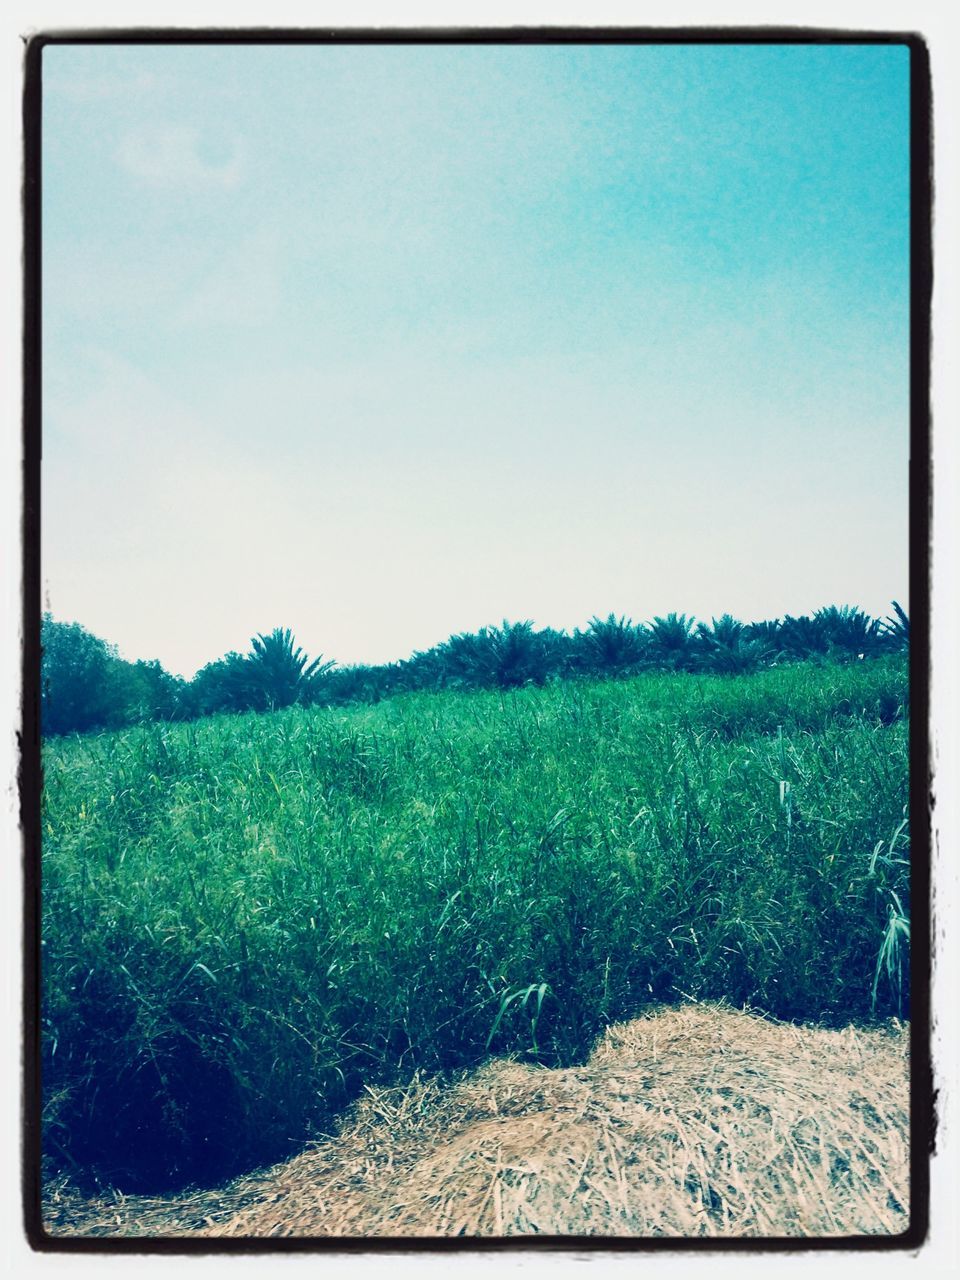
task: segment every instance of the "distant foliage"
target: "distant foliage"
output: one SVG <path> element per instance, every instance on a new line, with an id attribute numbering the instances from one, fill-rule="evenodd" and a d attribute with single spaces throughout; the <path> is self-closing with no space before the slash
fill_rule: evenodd
<path id="1" fill-rule="evenodd" d="M 532 621 L 512 623 L 505 619 L 501 627 L 486 627 L 473 634 L 454 635 L 435 651 L 435 662 L 445 674 L 440 683 L 476 687 L 515 688 L 528 683 L 543 684 L 556 667 L 556 632 L 535 632 Z"/>
<path id="2" fill-rule="evenodd" d="M 252 650 L 242 669 L 248 705 L 255 710 L 271 710 L 311 701 L 317 693 L 320 683 L 335 664 L 331 661 L 323 662 L 322 655 L 311 662 L 295 642 L 289 629 L 276 628 L 270 635 L 258 635 L 252 639 Z"/>
<path id="3" fill-rule="evenodd" d="M 695 664 L 695 653 L 694 636 L 695 620 L 684 615 L 671 612 L 665 617 L 656 617 L 649 626 L 650 646 L 658 665 L 667 670 L 691 670 Z"/>
<path id="4" fill-rule="evenodd" d="M 899 603 L 893 602 L 893 616 L 874 620 L 856 606 L 826 607 L 810 615 L 744 623 L 727 613 L 709 623 L 673 612 L 642 625 L 623 615 L 592 618 L 586 628 L 569 633 L 548 628 L 537 630 L 530 620 L 487 626 L 474 633 L 461 633 L 397 663 L 337 668 L 333 661 L 310 660 L 284 627 L 254 637 L 247 655 L 231 652 L 201 668 L 189 683 L 169 675 L 158 662 L 124 663 L 114 648 L 75 624 L 58 623 L 46 615 L 43 626 L 42 716 L 44 734 L 115 728 L 150 719 L 191 719 L 221 712 L 270 711 L 293 705 L 344 705 L 355 702 L 373 703 L 397 694 L 449 688 L 511 690 L 568 677 L 620 677 L 648 670 L 739 675 L 793 661 L 848 662 L 909 648 L 910 620 Z"/>
<path id="5" fill-rule="evenodd" d="M 711 625 L 701 622 L 697 626 L 697 633 L 700 639 L 708 646 L 715 646 L 723 648 L 735 648 L 741 641 L 744 631 L 744 625 L 729 614 L 724 614 L 719 620 L 713 619 Z"/>
<path id="6" fill-rule="evenodd" d="M 231 651 L 222 658 L 208 664 L 198 671 L 189 686 L 184 699 L 185 712 L 189 717 L 203 716 L 225 711 L 237 711 L 246 709 L 245 694 L 244 657 Z"/>
<path id="7" fill-rule="evenodd" d="M 592 618 L 585 632 L 577 632 L 575 638 L 581 668 L 589 672 L 602 675 L 622 674 L 640 669 L 648 655 L 648 637 L 646 629 L 623 615 L 618 618 L 612 613 L 606 619 Z"/>
<path id="8" fill-rule="evenodd" d="M 761 642 L 772 652 L 776 650 L 781 626 L 779 618 L 746 624 L 743 633 L 747 640 L 756 640 Z"/>
<path id="9" fill-rule="evenodd" d="M 89 633 L 81 625 L 56 622 L 48 614 L 43 617 L 41 633 L 41 720 L 44 734 L 56 734 L 111 727 L 122 724 L 119 661 L 115 648 Z"/>
<path id="10" fill-rule="evenodd" d="M 872 619 L 860 609 L 849 606 L 839 607 L 831 606 L 820 610 L 813 617 L 825 638 L 828 649 L 844 657 L 857 657 L 875 653 L 882 647 L 881 622 Z"/>
<path id="11" fill-rule="evenodd" d="M 80 624 L 57 622 L 48 614 L 44 614 L 41 627 L 41 727 L 45 736 L 117 728 L 147 720 L 176 718 L 184 682 L 170 675 L 157 661 L 129 663 L 120 658 L 115 647 L 88 632 Z"/>
<path id="12" fill-rule="evenodd" d="M 276 628 L 270 635 L 257 635 L 251 640 L 251 652 L 245 656 L 232 652 L 201 669 L 191 684 L 185 702 L 193 716 L 225 711 L 265 711 L 279 709 L 297 703 L 306 704 L 322 700 L 322 683 L 335 664 L 319 657 L 311 662 L 296 644 L 289 629 Z"/>
<path id="13" fill-rule="evenodd" d="M 779 646 L 784 658 L 802 660 L 818 655 L 826 656 L 829 648 L 829 642 L 826 628 L 817 619 L 804 615 L 797 617 L 786 615 L 778 631 Z"/>
<path id="14" fill-rule="evenodd" d="M 701 622 L 697 626 L 696 641 L 698 666 L 709 671 L 728 674 L 744 674 L 758 669 L 768 661 L 774 651 L 771 645 L 763 638 L 749 636 L 747 627 L 726 613 L 718 620 L 713 618 L 711 626 Z"/>
<path id="15" fill-rule="evenodd" d="M 542 685 L 550 672 L 549 642 L 543 632 L 536 632 L 531 621 L 512 623 L 504 620 L 502 627 L 484 631 L 485 660 L 493 683 L 502 688 L 518 687 L 528 683 Z"/>
<path id="16" fill-rule="evenodd" d="M 887 617 L 881 625 L 882 637 L 886 647 L 895 650 L 901 650 L 909 648 L 910 634 L 910 621 L 907 614 L 897 601 L 892 601 L 895 617 Z"/>
<path id="17" fill-rule="evenodd" d="M 339 705 L 355 702 L 375 703 L 392 694 L 402 691 L 409 686 L 402 664 L 397 663 L 381 666 L 358 665 L 337 668 L 325 676 L 321 687 L 315 688 L 311 701 L 316 705 Z"/>

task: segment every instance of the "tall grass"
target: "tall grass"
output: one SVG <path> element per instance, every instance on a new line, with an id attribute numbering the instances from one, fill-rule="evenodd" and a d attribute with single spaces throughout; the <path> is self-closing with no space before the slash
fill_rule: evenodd
<path id="1" fill-rule="evenodd" d="M 288 710 L 50 742 L 44 748 L 42 920 L 45 1142 L 52 1163 L 142 1191 L 217 1178 L 290 1154 L 332 1120 L 367 1081 L 473 1066 L 488 1053 L 518 1052 L 554 1065 L 581 1058 L 606 1023 L 634 1016 L 648 1004 L 689 997 L 746 1002 L 780 1017 L 833 1023 L 908 1014 L 907 662 L 893 657 L 849 667 L 789 667 L 735 678 L 678 674 L 493 693 L 413 693 L 368 708 Z"/>

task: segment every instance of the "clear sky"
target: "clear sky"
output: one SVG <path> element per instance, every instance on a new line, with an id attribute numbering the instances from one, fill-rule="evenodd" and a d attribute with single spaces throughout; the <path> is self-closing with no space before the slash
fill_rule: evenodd
<path id="1" fill-rule="evenodd" d="M 906 606 L 909 425 L 908 50 L 902 47 L 101 47 L 64 46 L 44 50 L 44 313 L 43 575 L 46 605 L 116 644 L 184 675 L 275 625 L 290 626 L 306 650 L 345 662 L 390 660 L 504 617 L 569 628 L 612 610 L 641 621 L 670 610 L 758 619 L 851 602 L 883 615 L 894 597 Z"/>

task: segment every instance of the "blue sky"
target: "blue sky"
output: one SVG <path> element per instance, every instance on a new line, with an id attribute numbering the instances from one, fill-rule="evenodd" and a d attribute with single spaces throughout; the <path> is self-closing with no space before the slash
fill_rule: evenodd
<path id="1" fill-rule="evenodd" d="M 347 662 L 388 660 L 504 617 L 569 628 L 612 610 L 642 620 L 670 610 L 758 619 L 849 602 L 883 614 L 894 597 L 907 604 L 908 354 L 908 50 L 897 47 L 65 47 L 44 50 L 44 590 L 53 613 L 184 674 L 276 625 L 291 626 L 305 649 Z"/>

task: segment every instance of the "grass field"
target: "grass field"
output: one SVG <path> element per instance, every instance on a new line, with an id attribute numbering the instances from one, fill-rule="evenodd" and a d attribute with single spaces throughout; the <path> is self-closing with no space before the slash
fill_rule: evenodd
<path id="1" fill-rule="evenodd" d="M 495 693 L 412 694 L 369 706 L 237 716 L 51 741 L 44 745 L 42 916 L 45 1148 L 52 1168 L 145 1192 L 219 1178 L 294 1154 L 368 1084 L 475 1066 L 491 1054 L 512 1053 L 556 1067 L 584 1059 L 606 1025 L 686 997 L 746 1004 L 780 1018 L 834 1025 L 908 1015 L 909 881 L 907 663 L 895 656 L 849 665 L 796 664 L 744 677 L 659 675 Z"/>

